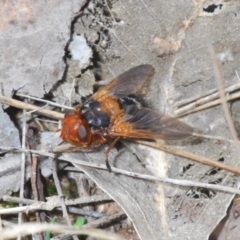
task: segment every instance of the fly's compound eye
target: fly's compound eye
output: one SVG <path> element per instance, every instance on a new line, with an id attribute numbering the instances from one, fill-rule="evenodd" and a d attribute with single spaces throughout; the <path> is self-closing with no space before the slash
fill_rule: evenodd
<path id="1" fill-rule="evenodd" d="M 79 140 L 83 142 L 87 142 L 88 138 L 88 134 L 87 130 L 84 125 L 80 125 L 79 129 L 78 130 L 78 134 Z"/>

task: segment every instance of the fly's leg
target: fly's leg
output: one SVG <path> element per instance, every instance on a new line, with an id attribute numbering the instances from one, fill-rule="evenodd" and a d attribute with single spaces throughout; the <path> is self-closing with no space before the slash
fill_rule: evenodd
<path id="1" fill-rule="evenodd" d="M 106 157 L 105 162 L 106 160 L 106 166 L 109 172 L 111 172 L 111 167 L 108 160 L 108 155 L 111 150 L 115 145 L 120 138 L 121 137 L 116 137 L 118 138 L 115 138 L 113 142 L 112 142 L 108 148 L 105 153 Z"/>

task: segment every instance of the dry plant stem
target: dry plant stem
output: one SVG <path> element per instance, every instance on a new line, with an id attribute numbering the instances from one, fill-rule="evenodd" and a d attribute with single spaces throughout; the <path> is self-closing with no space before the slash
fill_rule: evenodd
<path id="1" fill-rule="evenodd" d="M 202 98 L 206 97 L 212 94 L 215 94 L 217 91 L 217 89 L 213 89 L 211 90 L 210 90 L 201 95 L 191 97 L 187 99 L 180 100 L 174 103 L 173 106 L 175 108 L 176 108 L 180 109 L 182 105 L 183 106 L 189 104 L 190 104 L 195 101 L 197 101 Z"/>
<path id="2" fill-rule="evenodd" d="M 172 154 L 187 158 L 188 159 L 210 166 L 219 168 L 234 173 L 238 175 L 240 175 L 240 169 L 236 167 L 228 165 L 218 161 L 213 160 L 203 156 L 197 155 L 193 153 L 164 144 L 163 144 L 159 142 L 149 142 L 137 140 L 136 142 L 149 146 L 153 147 Z"/>
<path id="3" fill-rule="evenodd" d="M 60 184 L 60 182 L 57 175 L 57 166 L 56 168 L 57 162 L 55 161 L 54 160 L 52 165 L 53 169 L 53 177 L 54 181 L 61 204 L 63 215 L 64 218 L 68 226 L 71 226 L 71 222 L 69 217 L 65 203 L 64 198 Z M 73 236 L 72 236 L 74 240 L 78 240 L 78 239 L 77 235 L 73 234 Z"/>
<path id="4" fill-rule="evenodd" d="M 34 97 L 31 96 L 18 93 L 15 95 L 22 97 L 23 97 L 34 100 L 41 102 L 43 102 L 53 106 L 58 107 L 65 109 L 73 109 L 73 108 L 68 106 L 55 103 L 47 100 Z"/>
<path id="5" fill-rule="evenodd" d="M 168 178 L 164 178 L 156 177 L 148 175 L 131 172 L 116 168 L 111 168 L 112 172 L 119 174 L 125 175 L 130 177 L 142 179 L 151 181 L 155 181 L 172 184 L 174 185 L 192 187 L 200 187 L 210 189 L 233 194 L 237 194 L 240 193 L 240 190 L 233 188 L 220 185 L 203 183 L 193 181 L 185 180 L 181 180 Z M 104 170 L 108 170 L 106 168 L 106 166 Z M 78 171 L 77 169 L 74 171 Z"/>
<path id="6" fill-rule="evenodd" d="M 52 211 L 52 208 L 47 206 L 44 202 L 39 204 L 38 203 L 38 202 L 34 204 L 36 205 L 31 206 L 27 206 L 11 208 L 7 209 L 0 209 L 0 213 L 4 215 L 9 215 L 16 214 L 21 212 L 25 212 L 28 213 L 34 211 L 43 210 L 47 211 Z M 105 216 L 104 214 L 96 212 L 95 211 L 91 212 L 76 208 L 72 207 L 70 207 L 69 206 L 68 211 L 73 214 L 90 216 L 96 218 L 100 218 Z M 62 208 L 57 207 L 56 209 L 59 211 L 62 211 Z"/>
<path id="7" fill-rule="evenodd" d="M 56 166 L 56 161 L 53 161 L 53 177 L 56 189 L 57 189 L 58 196 L 59 198 L 60 203 L 61 201 L 61 205 L 63 212 L 63 216 L 65 219 L 68 225 L 71 226 L 71 222 L 68 215 L 66 207 L 64 200 L 64 198 L 61 188 L 59 180 L 57 175 Z"/>
<path id="8" fill-rule="evenodd" d="M 201 106 L 194 108 L 194 109 L 187 112 L 183 112 L 182 114 L 177 114 L 177 117 L 182 117 L 190 114 L 196 112 L 212 107 L 220 104 L 221 102 L 221 100 L 219 99 L 212 101 Z M 229 101 L 240 98 L 240 93 L 238 92 L 236 93 L 235 93 L 229 96 L 225 96 L 226 101 Z M 176 110 L 175 113 L 177 112 Z"/>
<path id="9" fill-rule="evenodd" d="M 36 155 L 32 155 L 31 158 L 31 183 L 33 194 L 34 201 L 35 200 L 39 200 L 38 197 L 37 180 L 38 163 L 37 157 Z M 36 218 L 38 222 L 41 222 L 40 216 L 39 212 L 36 212 Z"/>
<path id="10" fill-rule="evenodd" d="M 110 224 L 112 222 L 118 220 L 122 220 L 127 218 L 125 217 L 127 217 L 125 213 L 121 212 L 119 213 L 113 214 L 109 216 L 106 216 L 100 219 L 94 221 L 83 226 L 83 228 L 91 228 L 104 227 L 104 225 Z"/>
<path id="11" fill-rule="evenodd" d="M 88 235 L 97 239 L 114 240 L 123 240 L 121 237 L 116 234 L 98 229 L 94 229 L 90 228 L 89 229 L 63 225 L 59 224 L 55 224 L 51 223 L 52 224 L 29 223 L 25 223 L 27 224 L 18 225 L 14 225 L 9 228 L 6 227 L 6 228 L 0 231 L 0 240 L 7 239 L 14 239 L 17 235 L 22 234 L 20 235 L 25 236 L 40 232 L 49 231 L 57 233 L 68 233 L 73 234 Z"/>
<path id="12" fill-rule="evenodd" d="M 236 194 L 240 194 L 240 190 L 229 187 L 219 185 L 202 183 L 184 180 L 179 180 L 167 178 L 160 178 L 148 175 L 140 174 L 127 171 L 112 167 L 112 172 L 124 175 L 131 177 L 142 179 L 153 181 L 157 181 L 176 185 L 187 186 L 193 186 L 206 188 Z M 137 141 L 140 143 L 171 153 L 191 159 L 198 162 L 206 164 L 211 166 L 220 168 L 236 174 L 240 175 L 240 169 L 235 167 L 229 166 L 225 164 L 216 161 L 216 162 L 210 159 L 179 149 L 162 144 L 145 142 L 141 141 Z M 106 165 L 102 165 L 93 163 L 86 162 L 81 160 L 64 157 L 60 157 L 57 159 L 66 161 L 75 164 L 90 167 L 107 171 Z M 46 152 L 41 151 L 25 150 L 27 152 L 32 152 L 40 155 L 47 156 L 54 158 L 54 154 Z M 6 150 L 11 148 L 0 147 L 0 149 Z"/>
<path id="13" fill-rule="evenodd" d="M 202 138 L 211 139 L 229 142 L 232 143 L 234 143 L 234 140 L 230 140 L 219 136 L 214 136 L 203 134 L 197 133 L 193 133 L 193 136 L 201 137 Z"/>
<path id="14" fill-rule="evenodd" d="M 215 102 L 214 103 L 218 102 L 218 104 L 220 103 L 220 99 L 216 100 L 218 101 L 209 102 L 213 100 L 214 100 L 219 97 L 219 93 L 215 91 L 217 91 L 218 90 L 213 90 L 214 93 L 208 96 L 207 97 L 205 93 L 205 97 L 203 97 L 197 100 L 196 99 L 192 100 L 194 99 L 187 100 L 192 102 L 185 106 L 176 110 L 175 113 L 176 115 L 180 115 L 197 107 L 206 103 L 208 103 L 207 104 Z M 238 90 L 240 87 L 240 83 L 238 83 L 225 89 L 225 94 L 234 91 Z M 239 97 L 239 92 L 227 97 L 228 100 L 231 100 L 236 98 L 236 96 Z M 178 108 L 179 106 L 179 102 L 178 105 L 176 104 Z M 180 105 L 182 103 L 181 101 Z M 195 101 L 193 102 L 191 101 Z"/>
<path id="15" fill-rule="evenodd" d="M 33 193 L 33 197 L 35 201 L 36 200 L 44 201 L 45 197 L 44 199 L 43 183 L 42 183 L 40 174 L 39 165 L 38 156 L 34 154 L 30 154 L 31 164 L 31 184 Z M 34 132 L 32 128 L 28 128 L 27 135 L 27 142 L 28 148 L 33 149 L 37 149 L 37 144 L 36 139 L 34 135 Z M 39 212 L 36 212 L 36 218 L 38 222 L 45 222 L 45 212 L 41 211 L 37 211 Z M 43 233 L 42 233 L 38 236 L 42 239 L 44 239 Z"/>
<path id="16" fill-rule="evenodd" d="M 22 152 L 21 167 L 21 172 L 20 189 L 20 197 L 23 198 L 24 192 L 25 176 L 26 158 L 26 152 Z M 22 124 L 23 122 L 22 131 L 22 149 L 26 149 L 26 110 L 23 111 L 23 115 Z M 21 224 L 22 222 L 22 213 L 20 212 L 18 216 L 18 224 Z M 19 240 L 21 239 L 21 235 L 20 235 L 16 238 Z M 19 204 L 20 207 L 22 207 L 22 204 Z"/>
<path id="17" fill-rule="evenodd" d="M 220 168 L 233 173 L 240 175 L 240 169 L 236 167 L 230 166 L 226 164 L 198 155 L 170 146 L 164 144 L 141 141 L 136 141 L 136 142 L 149 146 L 180 156 L 185 157 L 191 160 L 205 164 L 210 166 Z M 208 188 L 231 193 L 240 193 L 240 191 L 233 188 L 230 188 L 218 185 L 219 186 L 212 184 L 198 183 L 190 181 L 177 180 L 168 178 L 157 178 L 153 176 L 146 175 L 135 173 L 130 172 L 116 168 L 112 168 L 113 172 L 125 175 L 132 177 L 148 180 L 157 181 L 168 183 L 185 186 L 196 186 Z M 64 157 L 60 157 L 57 159 L 70 162 L 73 164 L 78 164 L 84 166 L 100 169 L 107 171 L 106 166 L 98 164 L 86 162 L 81 160 Z M 47 156 L 54 158 L 55 156 L 54 154 L 42 151 L 24 150 L 26 152 L 32 152 L 40 155 Z M 13 148 L 0 147 L 0 149 L 7 150 L 17 150 Z M 18 149 L 18 151 L 23 151 L 22 149 Z"/>
<path id="18" fill-rule="evenodd" d="M 220 95 L 220 99 L 222 104 L 224 114 L 226 118 L 229 128 L 235 144 L 237 150 L 240 157 L 240 148 L 239 150 L 240 145 L 238 141 L 238 137 L 235 129 L 227 103 L 226 98 L 225 100 L 225 95 L 222 81 L 221 76 L 219 65 L 213 48 L 210 49 L 210 50 L 213 63 L 216 77 L 216 79 Z"/>
<path id="19" fill-rule="evenodd" d="M 26 204 L 29 204 L 29 206 L 16 207 L 14 208 L 0 209 L 0 215 L 2 214 L 6 215 L 11 214 L 15 214 L 17 213 L 27 211 L 25 212 L 40 210 L 52 211 L 55 208 L 61 206 L 61 204 L 60 199 L 56 196 L 49 198 L 48 197 L 48 202 L 44 202 L 27 199 L 23 199 L 6 195 L 4 195 L 3 198 L 4 201 L 8 201 Z M 102 195 L 100 196 L 92 196 L 87 198 L 85 197 L 76 199 L 68 200 L 65 201 L 65 204 L 68 205 L 87 204 L 99 202 L 108 202 L 113 200 L 108 196 L 106 195 Z"/>
<path id="20" fill-rule="evenodd" d="M 91 222 L 81 227 L 84 228 L 95 228 L 102 227 L 102 228 L 106 225 L 110 224 L 114 221 L 118 220 L 122 220 L 126 218 L 127 217 L 125 213 L 121 212 L 122 213 L 117 213 L 110 216 L 106 216 L 102 218 Z M 68 237 L 72 236 L 72 234 L 62 234 L 52 238 L 51 240 L 63 240 L 67 238 Z"/>
<path id="21" fill-rule="evenodd" d="M 69 213 L 79 215 L 91 217 L 96 219 L 101 218 L 106 216 L 106 214 L 94 211 L 89 211 L 74 207 L 68 207 L 68 211 Z M 55 208 L 60 211 L 61 210 L 62 212 L 61 208 Z"/>
<path id="22" fill-rule="evenodd" d="M 63 119 L 64 115 L 61 113 L 56 112 L 46 109 L 41 108 L 31 104 L 23 102 L 10 98 L 0 95 L 0 103 L 5 104 L 11 106 L 13 106 L 20 109 L 27 110 L 34 110 L 42 115 L 56 119 Z"/>
<path id="23" fill-rule="evenodd" d="M 102 202 L 107 202 L 112 201 L 112 197 L 111 199 L 107 194 L 101 194 L 103 195 L 99 195 L 87 197 L 82 197 L 74 199 L 66 199 L 65 201 L 65 205 L 73 205 L 84 204 L 84 205 L 93 203 Z M 25 204 L 40 204 L 49 205 L 48 209 L 51 208 L 50 210 L 51 210 L 55 207 L 59 207 L 61 205 L 59 201 L 49 201 L 50 200 L 57 196 L 49 197 L 47 198 L 48 200 L 48 202 L 35 201 L 36 200 L 22 198 L 14 197 L 7 195 L 3 195 L 3 200 L 13 202 Z M 46 209 L 46 207 L 43 208 Z"/>

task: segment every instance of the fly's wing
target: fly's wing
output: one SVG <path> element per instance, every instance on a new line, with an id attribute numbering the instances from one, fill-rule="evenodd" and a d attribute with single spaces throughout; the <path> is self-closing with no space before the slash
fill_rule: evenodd
<path id="1" fill-rule="evenodd" d="M 108 84 L 95 93 L 92 97 L 93 98 L 97 100 L 99 100 L 106 95 L 113 95 L 119 98 L 135 93 L 141 89 L 145 81 L 149 78 L 154 74 L 154 68 L 150 65 L 146 64 L 144 65 L 140 65 L 130 69 L 117 77 Z"/>
<path id="2" fill-rule="evenodd" d="M 185 138 L 191 136 L 194 130 L 192 127 L 172 117 L 157 113 L 150 109 L 146 108 L 139 108 L 134 105 L 130 105 L 126 110 L 124 118 L 119 123 L 112 127 L 112 131 L 113 135 L 118 136 L 133 138 L 157 139 L 174 140 Z"/>

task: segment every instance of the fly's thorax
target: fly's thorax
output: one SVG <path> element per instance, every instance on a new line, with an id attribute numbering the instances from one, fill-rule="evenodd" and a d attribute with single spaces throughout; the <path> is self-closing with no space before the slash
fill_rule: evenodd
<path id="1" fill-rule="evenodd" d="M 108 127 L 110 124 L 110 115 L 102 108 L 102 104 L 98 101 L 93 99 L 89 99 L 80 109 L 80 111 L 83 116 L 86 120 L 89 125 L 93 130 L 97 129 L 104 128 Z"/>

